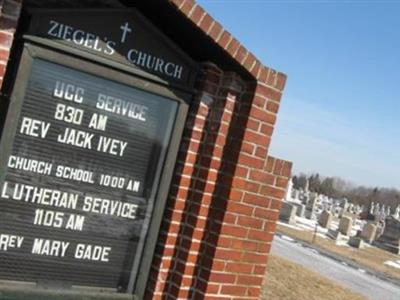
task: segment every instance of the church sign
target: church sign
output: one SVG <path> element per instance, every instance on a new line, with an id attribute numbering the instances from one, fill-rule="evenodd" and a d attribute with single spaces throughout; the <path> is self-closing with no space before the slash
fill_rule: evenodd
<path id="1" fill-rule="evenodd" d="M 66 10 L 55 17 L 54 13 L 42 13 L 33 18 L 30 30 L 31 35 L 63 45 L 82 50 L 121 64 L 131 66 L 177 84 L 186 85 L 192 84 L 195 73 L 191 62 L 182 58 L 187 56 L 174 48 L 170 42 L 159 31 L 153 30 L 149 37 L 149 30 L 152 26 L 146 22 L 140 14 L 133 10 L 110 13 L 106 10 L 93 10 L 78 14 L 73 10 Z M 161 46 L 160 41 L 164 42 Z"/>
<path id="2" fill-rule="evenodd" d="M 113 12 L 45 12 L 34 13 L 29 33 L 25 37 L 24 49 L 0 143 L 0 280 L 32 282 L 49 287 L 55 286 L 105 288 L 117 292 L 135 293 L 146 279 L 161 219 L 188 103 L 196 69 L 194 63 L 135 11 Z"/>

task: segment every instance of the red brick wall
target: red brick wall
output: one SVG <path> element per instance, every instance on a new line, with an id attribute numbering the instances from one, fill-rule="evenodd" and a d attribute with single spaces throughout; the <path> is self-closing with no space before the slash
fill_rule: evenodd
<path id="1" fill-rule="evenodd" d="M 291 168 L 290 163 L 267 156 L 269 144 L 275 122 L 280 93 L 271 87 L 244 82 L 234 74 L 221 71 L 215 66 L 205 64 L 204 75 L 197 85 L 199 92 L 191 107 L 168 204 L 160 234 L 148 290 L 147 299 L 234 299 L 258 299 L 259 293 L 276 224 Z"/>
<path id="2" fill-rule="evenodd" d="M 225 72 L 218 67 L 210 64 L 203 64 L 204 73 L 197 83 L 198 92 L 191 106 L 165 213 L 146 294 L 146 299 L 258 299 L 279 211 L 291 170 L 291 163 L 267 156 L 286 78 L 285 75 L 264 66 L 217 22 L 192 0 L 172 0 L 171 3 L 229 54 L 239 64 L 254 76 L 254 81 L 246 82 L 234 74 Z M 9 59 L 14 57 L 9 55 L 20 9 L 20 1 L 0 0 L 1 7 L 0 22 L 0 77 L 2 81 Z"/>
<path id="3" fill-rule="evenodd" d="M 10 52 L 14 36 L 15 31 L 17 24 L 21 8 L 21 1 L 5 0 L 0 0 L 0 87 L 2 84 L 5 73 L 7 64 L 9 60 L 10 56 Z"/>

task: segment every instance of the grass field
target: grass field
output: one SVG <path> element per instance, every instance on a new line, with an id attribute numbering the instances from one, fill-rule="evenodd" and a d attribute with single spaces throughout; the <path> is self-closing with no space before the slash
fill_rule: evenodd
<path id="1" fill-rule="evenodd" d="M 366 298 L 347 289 L 301 266 L 278 257 L 271 255 L 269 259 L 265 280 L 262 292 L 261 300 L 333 300 L 366 300 Z"/>
<path id="2" fill-rule="evenodd" d="M 370 247 L 363 249 L 357 249 L 350 247 L 337 246 L 332 240 L 319 237 L 316 237 L 315 244 L 319 247 L 335 254 L 342 256 L 355 262 L 362 266 L 384 273 L 392 278 L 396 280 L 400 280 L 400 269 L 398 269 L 384 265 L 384 262 L 389 260 L 394 261 L 399 260 L 400 256 L 388 252 L 375 247 Z M 276 231 L 296 239 L 308 242 L 310 243 L 313 238 L 313 233 L 308 231 L 302 231 L 283 226 L 279 224 Z"/>

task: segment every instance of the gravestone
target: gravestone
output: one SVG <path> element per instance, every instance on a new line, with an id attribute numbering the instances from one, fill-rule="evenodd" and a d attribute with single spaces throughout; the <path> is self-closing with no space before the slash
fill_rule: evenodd
<path id="1" fill-rule="evenodd" d="M 347 198 L 344 198 L 340 200 L 340 207 L 344 208 L 346 210 L 348 209 L 349 205 Z"/>
<path id="2" fill-rule="evenodd" d="M 386 212 L 386 216 L 390 216 L 392 213 L 391 214 L 392 211 L 390 206 L 388 206 Z"/>
<path id="3" fill-rule="evenodd" d="M 377 239 L 383 234 L 384 230 L 384 226 L 379 223 L 377 225 L 376 236 L 375 234 L 375 239 Z"/>
<path id="4" fill-rule="evenodd" d="M 287 200 L 285 201 L 288 201 L 292 199 L 293 185 L 292 179 L 290 179 L 288 183 L 285 199 Z"/>
<path id="5" fill-rule="evenodd" d="M 279 219 L 293 225 L 296 224 L 296 215 L 297 207 L 287 202 L 283 202 L 283 204 L 280 213 Z"/>
<path id="6" fill-rule="evenodd" d="M 376 203 L 373 208 L 373 214 L 376 218 L 379 214 L 380 212 L 380 207 L 379 203 Z"/>
<path id="7" fill-rule="evenodd" d="M 400 254 L 400 221 L 392 217 L 388 217 L 385 222 L 385 227 L 383 232 L 381 236 L 376 240 L 375 244 L 379 247 L 381 248 L 389 251 L 396 254 Z"/>
<path id="8" fill-rule="evenodd" d="M 329 237 L 334 240 L 336 245 L 342 245 L 346 243 L 347 243 L 347 237 L 345 236 L 337 230 L 333 230 L 329 229 L 327 235 Z"/>
<path id="9" fill-rule="evenodd" d="M 303 192 L 299 193 L 299 198 L 297 199 L 301 200 L 302 203 L 306 205 L 308 205 L 308 204 L 310 200 L 310 195 L 308 194 L 304 194 L 306 193 Z"/>
<path id="10" fill-rule="evenodd" d="M 400 206 L 399 204 L 396 208 L 393 216 L 394 218 L 399 220 L 400 218 Z"/>
<path id="11" fill-rule="evenodd" d="M 361 232 L 361 238 L 362 238 L 368 242 L 371 243 L 373 242 L 376 236 L 377 231 L 377 227 L 375 224 L 371 223 L 366 223 L 368 224 L 365 224 Z"/>
<path id="12" fill-rule="evenodd" d="M 351 236 L 350 235 L 352 229 L 353 221 L 351 217 L 345 217 L 347 216 L 340 218 L 339 227 L 339 232 L 347 236 Z"/>
<path id="13" fill-rule="evenodd" d="M 306 215 L 305 213 L 306 218 L 311 219 L 315 219 L 315 214 L 316 208 L 318 201 L 317 194 L 315 193 L 310 193 L 309 199 L 306 205 Z"/>
<path id="14" fill-rule="evenodd" d="M 295 199 L 299 199 L 300 197 L 300 191 L 295 189 L 293 191 L 293 198 Z"/>
<path id="15" fill-rule="evenodd" d="M 375 203 L 373 202 L 372 201 L 369 207 L 369 212 L 372 216 L 374 214 L 375 208 Z"/>
<path id="16" fill-rule="evenodd" d="M 292 203 L 293 205 L 297 207 L 296 214 L 299 217 L 304 218 L 305 216 L 306 206 L 303 204 L 296 203 Z"/>
<path id="17" fill-rule="evenodd" d="M 347 208 L 347 212 L 351 213 L 352 215 L 354 212 L 354 204 L 352 203 L 351 202 Z"/>
<path id="18" fill-rule="evenodd" d="M 333 206 L 332 210 L 333 214 L 335 217 L 339 217 L 341 211 L 341 207 L 340 206 L 336 204 L 337 205 Z"/>
<path id="19" fill-rule="evenodd" d="M 329 229 L 333 218 L 332 213 L 329 212 L 324 210 L 320 215 L 319 218 L 318 222 L 320 226 L 324 227 Z"/>
<path id="20" fill-rule="evenodd" d="M 355 237 L 350 237 L 349 241 L 349 245 L 356 248 L 360 249 L 364 249 L 365 247 L 364 241 L 360 237 L 354 236 Z"/>
<path id="21" fill-rule="evenodd" d="M 346 211 L 342 208 L 339 215 L 340 218 L 347 217 L 352 219 L 353 221 L 353 225 L 359 217 L 359 215 L 357 214 Z"/>

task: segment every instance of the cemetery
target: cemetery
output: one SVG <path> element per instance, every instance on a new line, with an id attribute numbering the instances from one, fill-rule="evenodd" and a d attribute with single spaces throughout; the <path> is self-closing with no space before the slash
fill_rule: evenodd
<path id="1" fill-rule="evenodd" d="M 372 202 L 369 207 L 354 204 L 345 199 L 333 199 L 321 194 L 310 192 L 306 186 L 305 190 L 296 190 L 289 181 L 287 192 L 283 206 L 285 209 L 281 210 L 277 232 L 310 243 L 314 243 L 320 248 L 346 258 L 368 268 L 381 272 L 392 278 L 400 281 L 400 205 L 394 208 Z M 302 213 L 298 214 L 299 208 Z"/>

